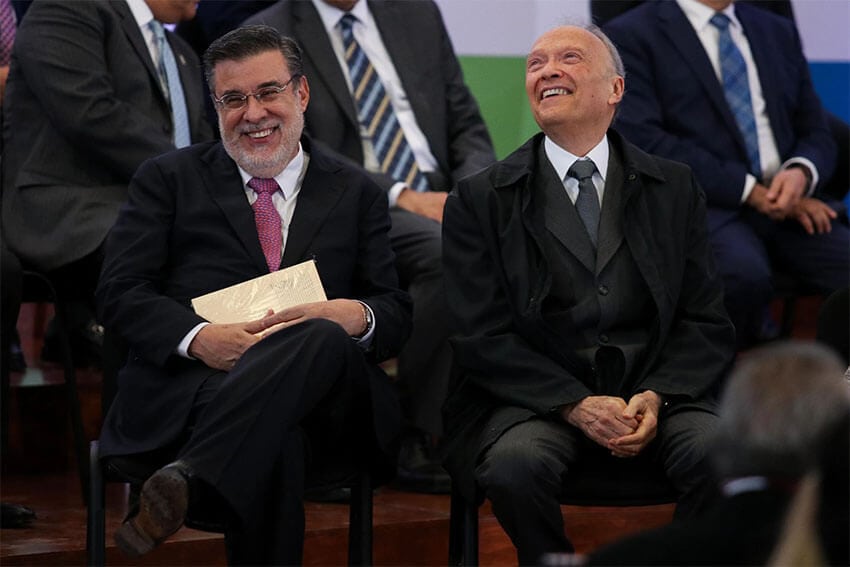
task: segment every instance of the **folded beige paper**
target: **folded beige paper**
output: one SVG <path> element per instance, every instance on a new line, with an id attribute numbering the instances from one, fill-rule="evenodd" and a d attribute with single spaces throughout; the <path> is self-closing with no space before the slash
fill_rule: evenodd
<path id="1" fill-rule="evenodd" d="M 284 309 L 302 304 L 327 300 L 314 260 L 308 261 L 192 299 L 191 303 L 196 313 L 212 323 L 236 323 L 256 320 L 265 316 L 269 309 L 278 312 Z"/>

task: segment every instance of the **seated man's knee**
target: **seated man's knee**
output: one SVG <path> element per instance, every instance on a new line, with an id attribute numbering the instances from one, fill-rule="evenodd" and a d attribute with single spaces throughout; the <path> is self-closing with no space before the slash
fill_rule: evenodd
<path id="1" fill-rule="evenodd" d="M 502 436 L 487 452 L 482 462 L 476 469 L 476 479 L 490 498 L 501 494 L 525 497 L 529 494 L 531 487 L 545 487 L 554 488 L 560 486 L 562 472 L 554 460 L 550 458 L 534 440 L 513 438 L 509 436 Z"/>

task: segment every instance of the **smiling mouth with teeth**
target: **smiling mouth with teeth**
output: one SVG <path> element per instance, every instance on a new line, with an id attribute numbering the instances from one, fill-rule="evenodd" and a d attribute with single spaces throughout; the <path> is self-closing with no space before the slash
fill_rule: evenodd
<path id="1" fill-rule="evenodd" d="M 263 130 L 250 132 L 246 132 L 248 136 L 254 139 L 265 137 L 271 134 L 274 128 L 269 128 Z"/>
<path id="2" fill-rule="evenodd" d="M 567 89 L 563 88 L 550 88 L 552 89 L 547 89 L 542 92 L 541 96 L 541 100 L 554 96 L 567 95 L 572 94 Z"/>

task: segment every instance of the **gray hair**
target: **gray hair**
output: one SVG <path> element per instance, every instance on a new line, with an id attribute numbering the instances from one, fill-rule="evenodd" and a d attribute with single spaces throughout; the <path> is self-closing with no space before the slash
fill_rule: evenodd
<path id="1" fill-rule="evenodd" d="M 844 367 L 833 352 L 815 343 L 784 341 L 750 352 L 732 374 L 722 396 L 712 458 L 718 473 L 726 478 L 754 475 L 765 475 L 798 478 L 815 467 L 823 447 L 825 433 L 850 411 L 850 383 L 843 378 Z"/>
<path id="2" fill-rule="evenodd" d="M 230 60 L 240 60 L 269 51 L 280 51 L 286 62 L 292 77 L 304 75 L 301 49 L 294 39 L 281 35 L 276 29 L 265 25 L 250 25 L 241 27 L 231 31 L 212 42 L 203 55 L 204 72 L 211 93 L 215 94 L 214 77 L 214 69 L 219 62 Z M 293 86 L 298 90 L 298 81 Z"/>

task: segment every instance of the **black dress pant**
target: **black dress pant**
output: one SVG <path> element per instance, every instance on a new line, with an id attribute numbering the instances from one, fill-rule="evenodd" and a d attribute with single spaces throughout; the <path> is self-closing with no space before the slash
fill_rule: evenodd
<path id="1" fill-rule="evenodd" d="M 368 453 L 373 439 L 372 412 L 369 394 L 369 375 L 377 370 L 368 363 L 357 344 L 336 324 L 326 320 L 314 319 L 273 334 L 250 348 L 230 372 L 212 374 L 196 396 L 191 435 L 177 457 L 189 465 L 201 485 L 224 501 L 230 513 L 226 535 L 229 563 L 234 564 L 297 564 L 301 563 L 304 532 L 303 497 L 307 473 L 345 460 L 349 471 L 358 457 L 355 447 Z"/>

